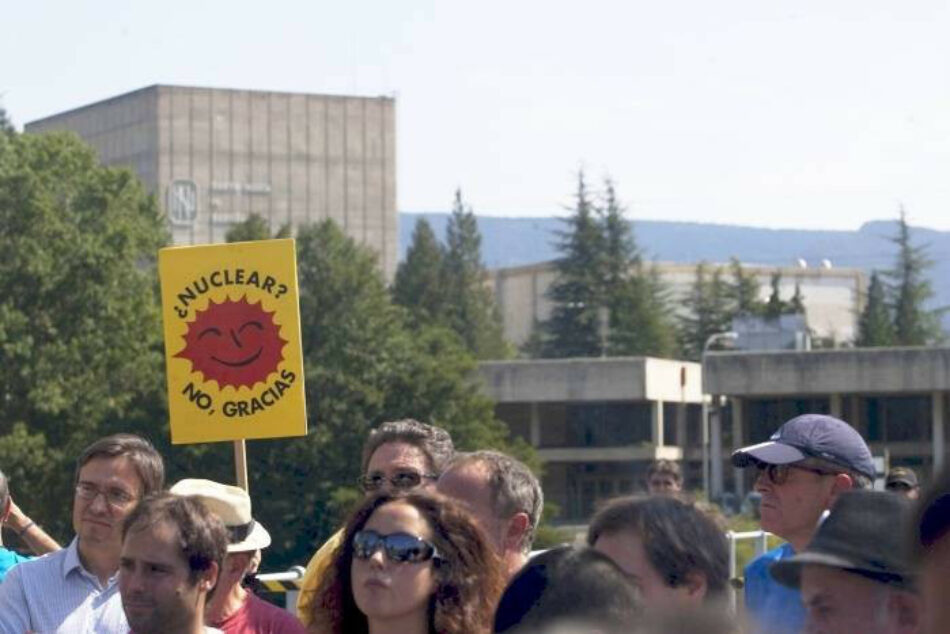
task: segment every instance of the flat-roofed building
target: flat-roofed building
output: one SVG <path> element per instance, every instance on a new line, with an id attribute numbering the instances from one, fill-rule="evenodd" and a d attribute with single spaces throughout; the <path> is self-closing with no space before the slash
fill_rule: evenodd
<path id="1" fill-rule="evenodd" d="M 26 133 L 71 129 L 95 148 L 103 164 L 131 167 L 164 204 L 174 244 L 197 244 L 223 241 L 228 228 L 255 212 L 267 220 L 274 231 L 288 222 L 294 227 L 330 218 L 359 243 L 373 247 L 388 280 L 394 275 L 398 251 L 395 156 L 395 99 L 388 97 L 360 97 L 155 85 L 27 123 Z"/>
<path id="2" fill-rule="evenodd" d="M 777 273 L 781 275 L 780 292 L 782 299 L 791 299 L 798 284 L 804 299 L 807 324 L 815 338 L 826 345 L 839 345 L 853 341 L 857 332 L 857 319 L 863 307 L 867 283 L 865 275 L 859 269 L 744 266 L 744 270 L 759 282 L 761 299 L 766 300 L 771 292 L 770 283 L 773 274 Z M 528 341 L 536 324 L 547 319 L 551 315 L 552 303 L 545 295 L 558 274 L 552 261 L 537 264 L 491 270 L 488 277 L 502 318 L 505 338 L 519 346 Z M 657 262 L 655 266 L 669 289 L 672 308 L 680 314 L 696 278 L 696 264 L 686 264 Z M 707 264 L 707 272 L 721 267 L 725 281 L 730 277 L 728 264 Z"/>
<path id="3" fill-rule="evenodd" d="M 705 355 L 703 381 L 706 393 L 713 395 L 711 402 L 724 405 L 715 409 L 711 424 L 712 460 L 711 493 L 714 498 L 729 487 L 742 497 L 752 484 L 752 474 L 730 468 L 728 461 L 731 452 L 742 446 L 764 441 L 785 421 L 799 414 L 810 412 L 831 414 L 852 424 L 865 439 L 876 456 L 886 456 L 892 465 L 910 466 L 928 476 L 946 464 L 948 395 L 950 391 L 950 347 L 904 347 L 772 352 L 712 352 Z M 725 481 L 724 474 L 731 474 L 731 484 Z"/>
<path id="4" fill-rule="evenodd" d="M 640 357 L 621 358 L 494 361 L 479 363 L 479 374 L 484 392 L 496 402 L 496 415 L 509 426 L 511 433 L 533 445 L 544 465 L 543 486 L 546 497 L 559 506 L 561 523 L 586 523 L 600 501 L 642 490 L 647 466 L 656 459 L 687 460 L 683 474 L 692 485 L 699 485 L 702 436 L 700 422 L 702 401 L 700 367 L 697 363 Z"/>

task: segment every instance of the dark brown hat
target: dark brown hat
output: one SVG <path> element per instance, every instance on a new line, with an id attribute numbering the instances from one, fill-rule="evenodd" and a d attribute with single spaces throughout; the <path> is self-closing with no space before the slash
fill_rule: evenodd
<path id="1" fill-rule="evenodd" d="M 913 505 L 904 497 L 885 492 L 861 490 L 844 493 L 834 506 L 826 520 L 822 523 L 811 543 L 800 553 L 788 559 L 774 563 L 769 572 L 778 582 L 791 587 L 799 587 L 802 567 L 807 564 L 819 565 L 837 568 L 908 590 L 914 590 L 914 574 L 907 547 L 906 539 L 912 519 Z"/>

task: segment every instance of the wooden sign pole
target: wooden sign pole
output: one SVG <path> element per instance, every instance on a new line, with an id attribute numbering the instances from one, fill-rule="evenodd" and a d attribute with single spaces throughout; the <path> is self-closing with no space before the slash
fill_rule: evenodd
<path id="1" fill-rule="evenodd" d="M 247 465 L 246 443 L 244 439 L 234 440 L 235 469 L 237 485 L 249 493 L 249 487 Z"/>

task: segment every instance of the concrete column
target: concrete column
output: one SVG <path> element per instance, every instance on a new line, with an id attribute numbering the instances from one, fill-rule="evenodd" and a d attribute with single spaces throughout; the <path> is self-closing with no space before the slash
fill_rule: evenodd
<path id="1" fill-rule="evenodd" d="M 531 402 L 529 406 L 530 441 L 531 445 L 536 448 L 540 447 L 541 443 L 541 429 L 538 404 L 537 402 Z"/>
<path id="2" fill-rule="evenodd" d="M 843 418 L 842 398 L 841 394 L 831 394 L 829 397 L 829 411 L 831 416 L 841 419 Z"/>
<path id="3" fill-rule="evenodd" d="M 687 441 L 687 407 L 686 403 L 678 403 L 676 407 L 676 444 L 682 448 L 685 456 Z"/>
<path id="4" fill-rule="evenodd" d="M 944 393 L 939 391 L 932 392 L 932 449 L 934 474 L 940 473 L 945 462 L 945 431 Z"/>
<path id="5" fill-rule="evenodd" d="M 722 415 L 720 396 L 713 396 L 708 410 L 709 418 L 710 442 L 710 499 L 715 501 L 721 496 L 724 490 L 722 439 Z"/>
<path id="6" fill-rule="evenodd" d="M 742 399 L 738 397 L 731 397 L 730 400 L 732 408 L 732 426 L 733 452 L 743 446 L 743 406 Z M 744 479 L 744 469 L 733 468 L 734 488 L 735 492 L 741 501 L 745 494 Z"/>
<path id="7" fill-rule="evenodd" d="M 661 446 L 665 445 L 664 432 L 664 421 L 663 408 L 664 402 L 659 400 L 651 401 L 651 442 L 656 446 Z"/>

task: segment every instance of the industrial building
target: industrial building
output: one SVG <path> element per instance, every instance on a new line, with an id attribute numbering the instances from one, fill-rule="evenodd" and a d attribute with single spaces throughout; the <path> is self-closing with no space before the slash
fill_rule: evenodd
<path id="1" fill-rule="evenodd" d="M 760 283 L 760 299 L 766 300 L 771 291 L 770 284 L 772 274 L 781 274 L 780 294 L 786 301 L 793 296 L 797 284 L 804 298 L 807 325 L 815 342 L 828 346 L 847 344 L 854 339 L 857 331 L 857 321 L 864 304 L 867 280 L 860 269 L 820 267 L 773 267 L 748 265 L 743 269 Z M 489 282 L 502 318 L 505 338 L 519 347 L 528 341 L 536 324 L 548 318 L 552 309 L 552 304 L 545 294 L 557 275 L 553 261 L 535 264 L 491 270 Z M 675 309 L 683 306 L 682 300 L 688 295 L 696 277 L 697 264 L 666 263 L 658 262 L 650 266 L 656 266 L 661 278 L 670 291 L 671 306 Z M 707 264 L 708 273 L 718 266 L 723 269 L 724 279 L 729 280 L 728 264 Z"/>
<path id="2" fill-rule="evenodd" d="M 104 165 L 131 167 L 163 203 L 174 244 L 203 244 L 223 241 L 228 228 L 255 213 L 268 220 L 274 231 L 288 222 L 294 227 L 330 218 L 359 243 L 374 248 L 387 279 L 393 278 L 397 260 L 397 233 L 395 147 L 395 99 L 388 97 L 373 98 L 161 85 L 154 85 L 28 123 L 24 131 L 32 133 L 71 129 L 96 149 Z"/>

